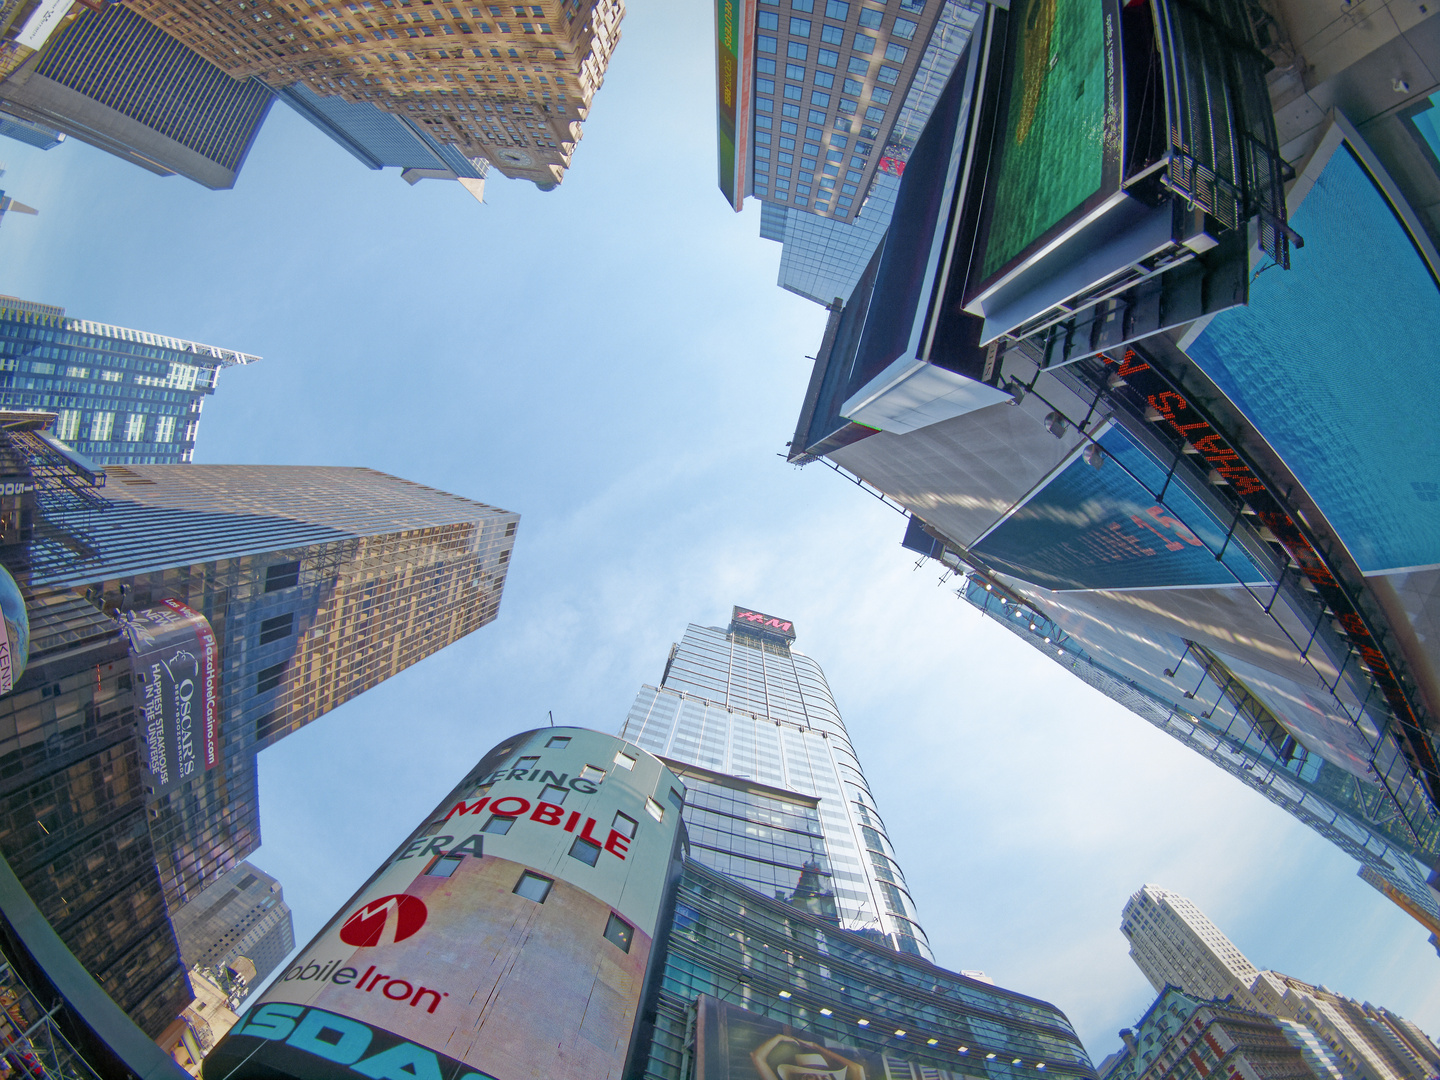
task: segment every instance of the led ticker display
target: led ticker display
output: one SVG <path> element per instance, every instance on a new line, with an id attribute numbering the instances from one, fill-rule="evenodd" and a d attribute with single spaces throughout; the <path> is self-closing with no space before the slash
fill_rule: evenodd
<path id="1" fill-rule="evenodd" d="M 972 547 L 974 552 L 1000 571 L 1052 590 L 1121 589 L 1232 585 L 1262 581 L 1262 576 L 1238 544 L 1224 542 L 1228 529 L 1175 479 L 1166 485 L 1166 471 L 1119 428 L 1112 427 L 1097 436 L 1099 469 L 1082 449 Z M 1164 489 L 1163 504 L 1154 495 Z"/>
<path id="2" fill-rule="evenodd" d="M 1114 0 L 1023 0 L 1010 6 L 1003 87 L 982 221 L 981 253 L 976 284 L 981 287 L 1011 266 L 1049 234 L 1119 188 L 1118 13 Z"/>

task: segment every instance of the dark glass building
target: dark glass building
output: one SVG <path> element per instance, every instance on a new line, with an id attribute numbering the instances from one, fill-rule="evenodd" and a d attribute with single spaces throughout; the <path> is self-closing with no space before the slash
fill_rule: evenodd
<path id="1" fill-rule="evenodd" d="M 833 309 L 788 455 L 796 463 L 825 459 L 898 503 L 909 515 L 906 543 L 964 575 L 960 595 L 1111 696 L 1205 755 L 1325 835 L 1361 863 L 1362 875 L 1436 933 L 1440 912 L 1432 877 L 1440 851 L 1440 489 L 1426 402 L 1440 387 L 1427 360 L 1440 325 L 1440 269 L 1434 222 L 1413 207 L 1431 205 L 1440 184 L 1414 116 L 1375 110 L 1375 92 L 1433 94 L 1431 87 L 1392 86 L 1372 43 L 1350 30 L 1312 77 L 1327 80 L 1340 110 L 1322 122 L 1267 85 L 1269 56 L 1298 56 L 1286 28 L 1307 18 L 1282 2 L 1276 19 L 1228 2 L 1077 5 L 1028 3 L 988 11 L 908 162 L 888 235 L 847 301 Z M 1379 332 L 1388 340 L 1385 375 L 1360 378 L 1348 363 Z M 1239 154 L 1212 161 L 1223 141 L 1198 138 L 1197 121 L 1233 135 Z M 1436 41 L 1440 22 L 1428 16 L 1418 32 Z"/>
<path id="2" fill-rule="evenodd" d="M 257 81 L 234 79 L 126 7 L 114 3 L 98 11 L 85 11 L 52 37 L 43 49 L 0 85 L 0 107 L 25 120 L 61 131 L 161 175 L 179 174 L 213 189 L 231 188 L 273 99 L 273 91 Z"/>
<path id="3" fill-rule="evenodd" d="M 168 464 L 192 461 L 204 397 L 214 393 L 221 369 L 255 362 L 260 357 L 176 338 L 67 317 L 63 308 L 0 296 L 0 410 L 55 413 L 53 434 L 98 464 Z"/>
<path id="4" fill-rule="evenodd" d="M 279 881 L 248 862 L 241 863 L 212 882 L 201 894 L 174 913 L 172 920 L 186 966 L 222 970 L 242 957 L 254 964 L 255 973 L 247 982 L 258 986 L 294 948 L 293 920 Z"/>

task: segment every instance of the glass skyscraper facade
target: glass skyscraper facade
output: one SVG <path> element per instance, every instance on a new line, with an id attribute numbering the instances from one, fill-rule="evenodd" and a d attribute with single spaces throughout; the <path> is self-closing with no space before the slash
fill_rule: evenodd
<path id="1" fill-rule="evenodd" d="M 0 410 L 55 412 L 54 435 L 99 464 L 163 464 L 191 461 L 204 397 L 214 393 L 222 368 L 255 362 L 258 356 L 158 334 L 65 317 L 64 309 L 0 296 Z"/>
<path id="2" fill-rule="evenodd" d="M 832 910 L 840 927 L 862 933 L 897 950 L 930 959 L 930 949 L 875 802 L 819 664 L 790 648 L 795 636 L 787 623 L 737 607 L 728 629 L 691 625 L 672 653 L 659 686 L 641 689 L 620 734 L 663 759 L 734 778 L 730 784 L 697 775 L 696 798 L 686 811 L 694 858 L 769 895 L 798 895 L 809 910 Z"/>

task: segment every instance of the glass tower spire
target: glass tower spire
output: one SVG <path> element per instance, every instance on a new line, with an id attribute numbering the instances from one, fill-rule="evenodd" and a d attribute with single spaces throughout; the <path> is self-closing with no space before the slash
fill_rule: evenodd
<path id="1" fill-rule="evenodd" d="M 818 663 L 790 648 L 795 636 L 791 623 L 736 606 L 728 628 L 691 625 L 672 651 L 659 687 L 643 686 L 620 734 L 642 748 L 677 764 L 690 792 L 686 810 L 693 859 L 766 893 L 779 895 L 817 914 L 833 915 L 841 927 L 880 940 L 899 951 L 934 959 L 839 710 Z"/>

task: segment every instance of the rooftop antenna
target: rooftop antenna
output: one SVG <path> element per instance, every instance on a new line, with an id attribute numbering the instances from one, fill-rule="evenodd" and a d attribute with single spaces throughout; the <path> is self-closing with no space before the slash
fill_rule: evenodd
<path id="1" fill-rule="evenodd" d="M 546 710 L 549 717 L 550 726 L 552 727 L 555 726 L 553 715 L 553 710 Z"/>

